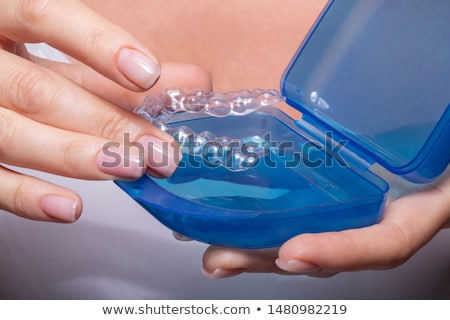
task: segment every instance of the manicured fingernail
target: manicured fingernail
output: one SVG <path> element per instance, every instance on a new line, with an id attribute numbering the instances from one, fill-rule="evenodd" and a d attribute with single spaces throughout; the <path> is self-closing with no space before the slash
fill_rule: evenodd
<path id="1" fill-rule="evenodd" d="M 101 151 L 98 154 L 96 159 L 98 168 L 104 173 L 118 177 L 134 179 L 141 177 L 145 171 L 145 167 L 143 163 L 144 159 L 144 152 L 143 148 L 139 149 L 138 148 L 120 149 L 112 145 L 105 145 Z"/>
<path id="2" fill-rule="evenodd" d="M 161 72 L 161 68 L 158 62 L 154 60 L 154 58 L 148 56 L 136 50 L 128 48 L 123 48 L 119 50 L 118 61 L 118 67 L 119 69 L 125 77 L 136 85 L 144 89 L 148 89 L 152 87 L 159 77 Z"/>
<path id="3" fill-rule="evenodd" d="M 287 262 L 284 262 L 279 259 L 278 258 L 275 262 L 276 264 L 279 268 L 289 272 L 298 273 L 308 273 L 315 272 L 321 270 L 321 267 L 313 263 L 308 262 L 299 260 L 291 260 Z"/>
<path id="4" fill-rule="evenodd" d="M 176 232 L 172 232 L 173 236 L 176 240 L 183 241 L 192 241 L 192 239 L 181 234 Z"/>
<path id="5" fill-rule="evenodd" d="M 231 277 L 242 273 L 246 271 L 243 269 L 237 269 L 227 270 L 219 268 L 214 270 L 213 272 L 209 272 L 204 268 L 202 268 L 202 273 L 207 277 L 211 279 L 219 279 Z"/>
<path id="6" fill-rule="evenodd" d="M 147 150 L 147 164 L 149 168 L 153 171 L 163 176 L 164 177 L 168 177 L 172 175 L 176 169 L 181 159 L 182 155 L 180 149 L 172 142 L 163 141 L 153 136 L 143 136 L 137 141 L 143 145 L 145 150 Z"/>
<path id="7" fill-rule="evenodd" d="M 71 199 L 56 195 L 49 195 L 44 197 L 41 203 L 41 208 L 45 214 L 51 217 L 68 222 L 72 222 L 76 221 L 77 217 L 77 210 L 80 204 L 78 200 Z"/>

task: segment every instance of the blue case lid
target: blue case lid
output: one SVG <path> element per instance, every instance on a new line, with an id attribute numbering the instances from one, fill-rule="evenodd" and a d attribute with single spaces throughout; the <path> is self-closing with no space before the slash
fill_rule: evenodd
<path id="1" fill-rule="evenodd" d="M 440 174 L 448 164 L 450 159 L 450 38 L 450 0 L 435 0 L 431 2 L 420 0 L 387 0 L 369 1 L 347 0 L 343 1 L 330 1 L 314 27 L 292 60 L 283 77 L 281 87 L 288 103 L 303 112 L 303 117 L 325 131 L 330 130 L 349 140 L 353 150 L 366 160 L 378 162 L 392 172 L 415 182 L 426 182 Z"/>

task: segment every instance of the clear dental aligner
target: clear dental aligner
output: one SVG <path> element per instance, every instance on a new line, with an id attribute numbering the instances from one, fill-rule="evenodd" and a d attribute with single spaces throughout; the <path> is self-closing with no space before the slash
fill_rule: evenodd
<path id="1" fill-rule="evenodd" d="M 179 142 L 183 152 L 202 157 L 205 162 L 217 166 L 223 166 L 231 171 L 241 171 L 253 167 L 261 157 L 267 155 L 269 151 L 263 138 L 257 135 L 241 139 L 236 139 L 222 136 L 217 138 L 211 131 L 204 131 L 200 133 L 196 133 L 186 126 L 172 127 L 167 123 L 173 115 L 178 112 L 201 113 L 216 117 L 237 116 L 246 115 L 266 106 L 271 106 L 284 101 L 284 97 L 276 90 L 264 90 L 260 89 L 235 91 L 222 93 L 218 92 L 208 92 L 200 90 L 193 90 L 185 92 L 179 89 L 168 89 L 163 92 L 147 96 L 142 105 L 135 109 L 135 113 L 150 121 L 160 129 L 170 134 Z"/>

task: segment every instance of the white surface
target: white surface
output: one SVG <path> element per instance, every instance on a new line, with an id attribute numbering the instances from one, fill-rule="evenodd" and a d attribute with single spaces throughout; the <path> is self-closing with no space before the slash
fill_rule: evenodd
<path id="1" fill-rule="evenodd" d="M 43 58 L 50 59 L 50 60 L 64 63 L 71 63 L 70 61 L 65 54 L 54 48 L 50 46 L 45 43 L 26 43 L 25 45 L 29 53 L 36 56 Z"/>
<path id="2" fill-rule="evenodd" d="M 316 299 L 360 299 L 364 298 L 405 299 L 450 298 L 450 230 L 443 231 L 430 243 L 404 265 L 393 270 L 381 271 L 367 271 L 341 274 L 329 279 L 317 279 L 304 276 L 282 276 L 269 274 L 243 275 L 230 279 L 212 280 L 205 278 L 200 271 L 202 253 L 206 245 L 194 242 L 179 242 L 171 237 L 171 232 L 161 225 L 111 182 L 94 182 L 74 180 L 40 174 L 38 175 L 47 179 L 71 187 L 81 194 L 84 200 L 84 213 L 80 221 L 72 225 L 62 225 L 28 221 L 0 211 L 0 298 L 7 299 Z"/>

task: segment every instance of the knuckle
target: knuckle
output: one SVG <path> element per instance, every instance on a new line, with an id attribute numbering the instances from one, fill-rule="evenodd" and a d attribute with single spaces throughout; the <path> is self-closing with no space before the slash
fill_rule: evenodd
<path id="1" fill-rule="evenodd" d="M 12 209 L 11 211 L 15 213 L 17 215 L 22 217 L 26 216 L 27 211 L 28 201 L 26 201 L 27 196 L 26 196 L 28 191 L 30 187 L 29 183 L 27 183 L 25 179 L 20 179 L 18 182 L 16 187 L 13 193 L 12 200 Z"/>
<path id="2" fill-rule="evenodd" d="M 17 4 L 17 20 L 24 26 L 30 28 L 34 28 L 43 21 L 45 21 L 49 16 L 55 3 L 54 1 L 50 0 L 20 0 Z"/>
<path id="3" fill-rule="evenodd" d="M 82 140 L 74 139 L 66 142 L 60 147 L 56 156 L 58 167 L 53 172 L 60 175 L 70 177 L 75 177 L 81 179 L 97 179 L 102 177 L 102 176 L 94 162 L 91 161 L 93 155 L 95 155 L 98 151 L 96 144 L 93 144 Z"/>
<path id="4" fill-rule="evenodd" d="M 65 76 L 80 87 L 85 88 L 89 88 L 89 83 L 90 77 L 91 75 L 87 72 L 83 64 L 83 66 L 79 65 L 72 65 L 71 67 L 72 71 L 68 74 L 65 75 Z"/>
<path id="5" fill-rule="evenodd" d="M 446 191 L 445 187 L 438 185 L 436 189 L 438 193 L 440 201 L 440 203 L 438 203 L 439 207 L 439 212 L 444 212 L 444 216 L 446 216 L 448 220 L 444 222 L 444 227 L 449 226 L 450 226 L 450 192 Z M 450 181 L 450 179 L 445 179 L 449 181 Z"/>
<path id="6" fill-rule="evenodd" d="M 391 241 L 391 249 L 390 254 L 386 255 L 386 260 L 384 263 L 385 268 L 393 268 L 399 266 L 403 264 L 411 257 L 415 250 L 416 250 L 412 244 L 415 242 L 408 238 L 407 232 L 405 232 L 401 226 L 395 223 L 390 223 L 387 227 L 390 233 Z"/>
<path id="7" fill-rule="evenodd" d="M 99 126 L 99 130 L 98 134 L 102 137 L 106 139 L 119 139 L 124 137 L 120 136 L 131 130 L 127 130 L 130 126 L 129 120 L 121 114 L 121 112 L 117 113 L 112 113 L 108 119 L 106 120 Z"/>
<path id="8" fill-rule="evenodd" d="M 103 47 L 106 42 L 107 44 L 107 39 L 111 37 L 111 32 L 106 28 L 102 26 L 96 25 L 92 25 L 92 27 L 87 29 L 82 46 L 83 45 L 84 47 L 82 51 L 91 54 L 98 54 L 98 52 L 102 52 Z"/>
<path id="9" fill-rule="evenodd" d="M 12 113 L 6 109 L 0 107 L 0 161 L 8 151 L 9 152 L 11 146 L 10 143 L 15 141 L 15 137 L 18 132 L 17 128 L 14 126 L 15 120 Z"/>
<path id="10" fill-rule="evenodd" d="M 51 90 L 52 86 L 50 84 L 51 80 L 48 72 L 36 66 L 29 66 L 29 67 L 16 71 L 11 77 L 9 83 L 10 87 L 7 91 L 10 100 L 15 109 L 21 112 L 29 114 L 35 114 L 41 111 L 41 106 L 44 105 L 50 106 L 55 104 L 58 99 L 58 90 Z"/>
<path id="11" fill-rule="evenodd" d="M 60 166 L 59 170 L 61 170 L 60 174 L 68 176 L 73 176 L 75 172 L 79 172 L 81 168 L 79 167 L 83 165 L 82 161 L 83 155 L 86 151 L 85 146 L 80 142 L 76 140 L 70 141 L 61 148 L 59 152 Z M 85 168 L 84 170 L 89 171 Z"/>

